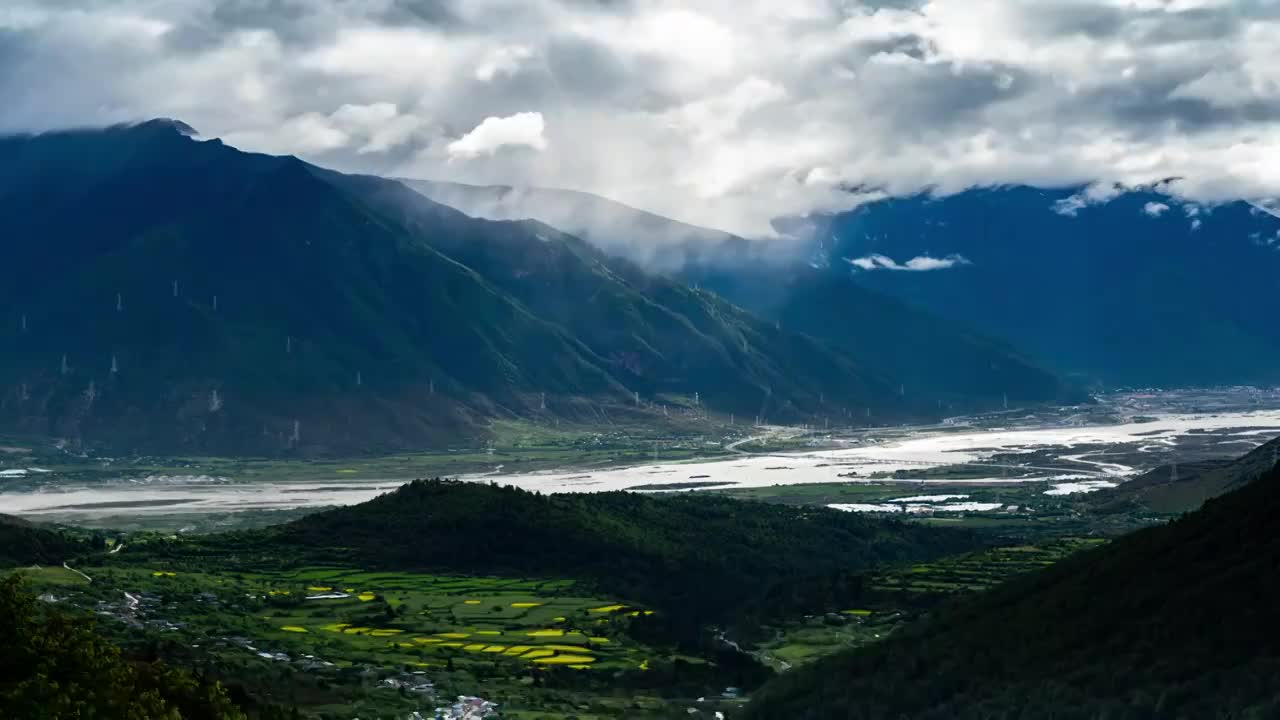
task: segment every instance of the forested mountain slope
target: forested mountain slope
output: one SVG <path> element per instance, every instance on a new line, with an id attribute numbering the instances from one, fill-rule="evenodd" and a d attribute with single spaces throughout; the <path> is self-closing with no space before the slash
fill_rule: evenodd
<path id="1" fill-rule="evenodd" d="M 879 644 L 831 658 L 776 679 L 751 701 L 749 719 L 897 718 L 1131 718 L 1272 717 L 1280 713 L 1280 616 L 1274 601 L 1280 591 L 1280 535 L 1274 529 L 1280 506 L 1280 468 L 1271 468 L 1260 478 L 1167 525 L 1142 530 L 953 606 Z"/>
<path id="2" fill-rule="evenodd" d="M 39 601 L 22 587 L 19 575 L 0 579 L 0 642 L 6 651 L 0 655 L 0 717 L 60 720 L 78 718 L 127 718 L 131 720 L 243 720 L 247 717 L 229 698 L 220 684 L 159 664 L 135 663 L 122 658 L 119 650 L 104 639 L 87 619 L 68 615 L 56 607 Z"/>
<path id="3" fill-rule="evenodd" d="M 1280 324 L 1276 323 L 1275 279 L 1280 270 L 1280 217 L 1260 206 L 1241 201 L 1212 206 L 1181 201 L 1161 184 L 1139 189 L 1034 188 L 1022 186 L 974 189 L 941 198 L 926 195 L 881 200 L 842 214 L 808 219 L 825 259 L 833 270 L 854 271 L 859 284 L 1006 340 L 1060 372 L 1072 373 L 1113 385 L 1187 385 L 1273 383 L 1279 380 Z M 904 269 L 914 259 L 928 271 Z"/>
<path id="4" fill-rule="evenodd" d="M 333 174 L 292 158 L 242 153 L 215 140 L 198 142 L 181 122 L 153 121 L 139 125 L 0 138 L 0 303 L 6 352 L 0 356 L 0 430 L 64 437 L 123 450 L 247 453 L 377 451 L 480 440 L 492 418 L 600 421 L 603 412 L 661 422 L 657 404 L 700 401 L 712 410 L 801 422 L 852 407 L 874 407 L 879 417 L 916 417 L 926 404 L 896 394 L 894 380 L 825 345 L 754 318 L 721 300 L 607 259 L 575 239 L 534 223 L 481 221 L 434 203 L 390 181 Z"/>
<path id="5" fill-rule="evenodd" d="M 586 240 L 606 253 L 710 291 L 785 329 L 805 333 L 840 348 L 860 366 L 888 378 L 913 405 L 961 409 L 1001 407 L 1007 397 L 1012 403 L 1073 402 L 1085 399 L 1082 394 L 1045 369 L 1043 359 L 1035 359 L 965 323 L 949 320 L 854 282 L 848 265 L 840 262 L 836 268 L 812 267 L 797 241 L 782 239 L 753 241 L 641 211 L 591 193 L 543 188 L 465 185 L 456 183 L 406 180 L 405 185 L 431 198 L 474 215 L 498 219 L 534 218 Z"/>
<path id="6" fill-rule="evenodd" d="M 87 532 L 73 534 L 59 529 L 33 524 L 15 516 L 0 514 L 0 567 L 10 567 L 34 564 L 59 564 L 79 554 L 101 549 L 101 540 Z"/>

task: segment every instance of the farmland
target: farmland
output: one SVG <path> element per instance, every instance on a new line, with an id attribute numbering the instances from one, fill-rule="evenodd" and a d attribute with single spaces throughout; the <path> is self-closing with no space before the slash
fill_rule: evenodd
<path id="1" fill-rule="evenodd" d="M 32 590 L 101 616 L 99 627 L 126 647 L 145 647 L 174 662 L 204 668 L 232 685 L 241 684 L 259 701 L 297 707 L 315 717 L 362 717 L 403 716 L 459 694 L 480 694 L 504 707 L 504 718 L 562 717 L 569 712 L 581 717 L 666 717 L 680 693 L 648 691 L 645 687 L 666 683 L 674 671 L 695 679 L 711 668 L 705 660 L 640 642 L 631 635 L 632 625 L 654 615 L 653 610 L 617 599 L 579 593 L 574 581 L 397 573 L 375 573 L 343 568 L 312 567 L 282 572 L 209 572 L 174 566 L 141 566 L 122 562 L 87 568 L 92 583 L 64 568 L 22 569 Z"/>
<path id="2" fill-rule="evenodd" d="M 762 639 L 756 643 L 757 658 L 777 670 L 787 670 L 848 648 L 866 645 L 886 638 L 899 627 L 948 599 L 962 594 L 988 590 L 1013 577 L 1045 568 L 1075 553 L 1105 544 L 1104 539 L 1067 537 L 1047 540 L 1039 543 L 1009 546 L 946 557 L 933 562 L 904 565 L 870 575 L 859 601 L 860 607 L 846 608 L 784 621 L 761 631 Z"/>
<path id="3" fill-rule="evenodd" d="M 59 607 L 99 617 L 98 626 L 134 660 L 160 659 L 224 683 L 235 696 L 313 718 L 404 717 L 461 694 L 500 704 L 504 717 L 644 718 L 700 715 L 711 720 L 769 677 L 769 669 L 724 639 L 724 629 L 753 617 L 783 618 L 831 599 L 826 580 L 896 565 L 934 561 L 958 549 L 990 546 L 976 533 L 867 519 L 853 514 L 703 496 L 608 493 L 547 496 L 495 485 L 436 480 L 415 482 L 362 505 L 317 513 L 281 527 L 209 535 L 128 533 L 70 545 L 67 554 L 15 555 L 23 565 L 67 562 L 74 570 L 29 572 L 31 589 Z M 59 530 L 23 527 L 32 547 L 52 547 Z"/>
<path id="4" fill-rule="evenodd" d="M 205 543 L 135 533 L 107 543 L 120 552 L 100 551 L 71 560 L 71 567 L 25 568 L 30 589 L 64 607 L 98 615 L 98 627 L 133 658 L 158 658 L 212 677 L 264 707 L 289 708 L 311 718 L 404 717 L 460 695 L 474 695 L 499 704 L 501 717 L 534 720 L 574 717 L 583 719 L 735 716 L 742 700 L 735 688 L 751 691 L 772 672 L 786 672 L 841 650 L 876 643 L 951 597 L 982 590 L 1103 542 L 1092 538 L 1058 539 L 870 567 L 827 592 L 799 577 L 780 588 L 785 597 L 806 599 L 799 606 L 764 594 L 719 625 L 706 626 L 703 640 L 669 635 L 680 615 L 696 611 L 679 603 L 652 605 L 602 590 L 608 584 L 575 576 L 545 577 L 457 572 L 369 571 L 345 561 L 322 565 L 317 545 L 306 555 L 274 542 L 275 558 L 231 536 L 215 541 L 220 553 L 204 553 Z M 439 491 L 455 511 L 464 495 L 500 497 L 497 490 L 480 485 L 421 485 L 416 492 Z M 323 526 L 347 537 L 331 514 Z M 859 517 L 832 514 L 831 518 L 861 524 Z M 746 506 L 771 513 L 784 508 L 754 504 Z M 737 620 L 755 616 L 758 626 Z M 380 513 L 385 531 L 391 517 Z"/>

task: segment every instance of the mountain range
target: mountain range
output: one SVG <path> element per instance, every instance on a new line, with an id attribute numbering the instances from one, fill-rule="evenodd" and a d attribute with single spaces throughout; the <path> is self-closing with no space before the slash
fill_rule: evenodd
<path id="1" fill-rule="evenodd" d="M 158 120 L 135 125 L 0 138 L 0 304 L 7 352 L 0 358 L 0 431 L 49 435 L 120 449 L 227 453 L 358 452 L 478 441 L 494 417 L 601 422 L 658 421 L 665 405 L 795 422 L 850 416 L 858 409 L 886 423 L 935 414 L 943 400 L 920 392 L 884 358 L 884 347 L 900 348 L 900 338 L 861 334 L 862 346 L 829 342 L 743 310 L 714 293 L 656 274 L 540 222 L 478 220 L 388 179 L 334 173 L 293 158 L 244 153 L 215 140 L 197 140 L 192 129 L 177 121 Z M 1002 346 L 977 343 L 937 322 L 933 350 L 970 346 L 986 367 L 1006 367 L 1020 362 Z M 1051 375 L 1026 365 L 1028 399 L 1056 400 L 1063 386 Z"/>
<path id="2" fill-rule="evenodd" d="M 946 319 L 883 293 L 865 289 L 847 272 L 832 272 L 816 265 L 799 244 L 780 240 L 752 240 L 658 216 L 590 193 L 569 190 L 506 186 L 480 186 L 434 181 L 404 180 L 407 187 L 473 215 L 494 219 L 535 218 L 585 239 L 603 251 L 718 296 L 782 327 L 814 336 L 854 357 L 861 365 L 897 382 L 899 391 L 917 403 L 946 411 L 998 407 L 1008 403 L 1079 402 L 1086 398 L 1079 390 L 1043 368 L 1046 364 L 970 324 Z"/>
<path id="3" fill-rule="evenodd" d="M 881 339 L 890 350 L 867 361 L 886 360 L 911 387 L 933 396 L 1017 397 L 1028 385 L 1007 375 L 1046 367 L 1079 383 L 1106 386 L 1265 384 L 1280 381 L 1280 370 L 1264 358 L 1280 349 L 1280 328 L 1272 321 L 1274 276 L 1280 271 L 1280 219 L 1273 208 L 1243 201 L 1211 205 L 1178 200 L 1170 182 L 1144 188 L 1037 188 L 1025 186 L 978 188 L 946 196 L 926 194 L 873 201 L 843 213 L 778 218 L 774 225 L 789 239 L 751 240 L 662 218 L 586 192 L 409 180 L 410 187 L 483 218 L 538 218 L 648 268 L 715 291 L 737 305 L 850 350 Z M 1005 353 L 997 372 L 982 373 L 983 354 Z M 955 333 L 967 335 L 969 342 L 955 342 Z M 936 349 L 948 347 L 945 363 Z"/>
<path id="4" fill-rule="evenodd" d="M 1269 384 L 1280 381 L 1280 368 L 1271 360 L 1280 349 L 1280 324 L 1275 323 L 1275 279 L 1280 272 L 1280 219 L 1264 206 L 1241 201 L 1209 206 L 1177 199 L 1165 183 L 1146 188 L 1035 188 L 1022 186 L 974 189 L 944 197 L 925 195 L 881 200 L 845 213 L 807 219 L 818 253 L 834 273 L 851 273 L 858 284 L 1000 337 L 1061 373 L 1110 386 L 1176 386 L 1226 384 Z"/>
<path id="5" fill-rule="evenodd" d="M 609 255 L 626 259 L 652 272 L 676 274 L 688 266 L 738 266 L 763 259 L 784 258 L 794 251 L 790 248 L 766 241 L 753 241 L 727 232 L 689 224 L 630 206 L 592 193 L 567 189 L 503 185 L 474 185 L 443 181 L 397 178 L 404 185 L 442 204 L 458 209 L 471 216 L 495 220 L 536 219 L 586 241 Z"/>

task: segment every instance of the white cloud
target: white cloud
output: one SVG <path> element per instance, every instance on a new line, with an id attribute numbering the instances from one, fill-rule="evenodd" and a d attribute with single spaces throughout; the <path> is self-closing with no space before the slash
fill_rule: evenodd
<path id="1" fill-rule="evenodd" d="M 1158 218 L 1165 212 L 1169 210 L 1169 206 L 1167 204 L 1158 202 L 1147 202 L 1143 208 L 1143 212 L 1147 215 L 1154 218 Z"/>
<path id="2" fill-rule="evenodd" d="M 1076 216 L 1079 210 L 1084 208 L 1088 204 L 1085 199 L 1078 195 L 1073 195 L 1066 198 L 1055 202 L 1052 209 L 1059 214 L 1073 217 Z"/>
<path id="3" fill-rule="evenodd" d="M 926 255 L 916 256 L 903 263 L 898 263 L 891 258 L 882 254 L 874 254 L 863 257 L 846 260 L 856 268 L 863 271 L 870 271 L 880 269 L 895 271 L 903 271 L 922 272 L 949 269 L 958 265 L 968 265 L 972 263 L 962 256 L 954 254 L 940 258 L 936 258 Z"/>
<path id="4" fill-rule="evenodd" d="M 533 52 L 530 48 L 520 45 L 501 47 L 490 53 L 476 69 L 475 75 L 478 80 L 485 82 L 489 82 L 500 76 L 511 76 L 516 74 L 524 62 L 533 56 Z"/>
<path id="5" fill-rule="evenodd" d="M 410 141 L 415 135 L 426 127 L 427 121 L 423 118 L 410 114 L 401 114 L 394 103 L 381 102 L 365 105 L 346 104 L 338 108 L 330 117 L 334 124 L 350 133 L 356 134 L 366 141 L 357 149 L 358 153 L 373 153 L 384 152 Z"/>
<path id="6" fill-rule="evenodd" d="M 852 206 L 878 194 L 951 193 L 976 185 L 1021 183 L 1096 187 L 1059 208 L 1068 214 L 1105 199 L 1106 189 L 1183 178 L 1167 186 L 1176 199 L 1209 205 L 1226 199 L 1280 197 L 1280 21 L 1277 3 L 1216 0 L 929 0 L 885 5 L 827 0 L 651 0 L 606 3 L 575 0 L 378 0 L 374 2 L 246 2 L 228 0 L 7 0 L 0 11 L 0 131 L 116 122 L 158 116 L 180 117 L 205 135 L 258 151 L 291 152 L 339 169 L 491 183 L 546 185 L 590 190 L 677 218 L 748 234 L 768 235 L 773 217 Z M 500 147 L 529 147 L 542 152 L 499 152 Z"/>
<path id="7" fill-rule="evenodd" d="M 1055 203 L 1052 209 L 1057 213 L 1073 217 L 1077 215 L 1078 211 L 1090 205 L 1099 204 L 1105 204 L 1119 195 L 1123 192 L 1123 187 L 1116 183 L 1095 183 L 1088 186 L 1084 190 Z"/>
<path id="8" fill-rule="evenodd" d="M 401 114 L 396 106 L 390 103 L 376 103 L 368 105 L 344 105 L 328 115 L 311 112 L 288 118 L 275 127 L 227 136 L 225 140 L 234 145 L 245 145 L 276 153 L 303 154 L 321 154 L 341 149 L 352 149 L 358 154 L 384 153 L 411 140 L 415 135 L 425 132 L 429 123 L 423 118 L 410 114 Z"/>
<path id="9" fill-rule="evenodd" d="M 464 136 L 448 145 L 447 150 L 452 159 L 469 159 L 484 155 L 492 155 L 502 148 L 511 146 L 531 148 L 535 150 L 546 150 L 547 142 L 544 136 L 544 119 L 540 112 L 521 112 L 507 117 L 488 117 Z"/>
<path id="10" fill-rule="evenodd" d="M 905 269 L 913 271 L 925 271 L 947 269 L 957 265 L 966 265 L 971 263 L 962 256 L 956 255 L 951 255 L 944 258 L 934 258 L 927 256 L 919 256 L 912 258 L 905 263 Z"/>
<path id="11" fill-rule="evenodd" d="M 1266 200 L 1262 201 L 1255 201 L 1251 202 L 1252 207 L 1250 212 L 1258 212 L 1267 214 L 1280 219 L 1280 203 L 1272 200 Z"/>

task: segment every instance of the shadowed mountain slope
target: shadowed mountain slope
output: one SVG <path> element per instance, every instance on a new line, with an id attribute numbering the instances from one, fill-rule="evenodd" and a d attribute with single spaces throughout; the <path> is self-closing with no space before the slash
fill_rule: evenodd
<path id="1" fill-rule="evenodd" d="M 243 453 L 380 451 L 431 444 L 476 442 L 494 417 L 600 422 L 603 413 L 650 423 L 661 416 L 658 403 L 693 404 L 694 393 L 710 409 L 800 422 L 843 407 L 870 405 L 889 419 L 917 416 L 923 408 L 895 394 L 892 380 L 821 343 L 755 318 L 716 298 L 610 259 L 576 239 L 533 222 L 495 222 L 471 218 L 390 181 L 332 173 L 291 158 L 242 153 L 215 140 L 198 142 L 180 122 L 154 121 L 140 125 L 0 138 L 0 301 L 7 352 L 0 358 L 0 428 L 131 450 Z"/>
<path id="2" fill-rule="evenodd" d="M 1280 622 L 1274 600 L 1280 590 L 1280 537 L 1273 522 L 1280 509 L 1280 468 L 1271 468 L 1259 479 L 1208 503 L 1200 510 L 1166 526 L 1146 529 L 956 604 L 874 646 L 836 656 L 776 679 L 751 701 L 747 718 L 823 718 L 1001 718 L 1005 717 L 1114 718 L 1273 717 L 1280 711 Z"/>

